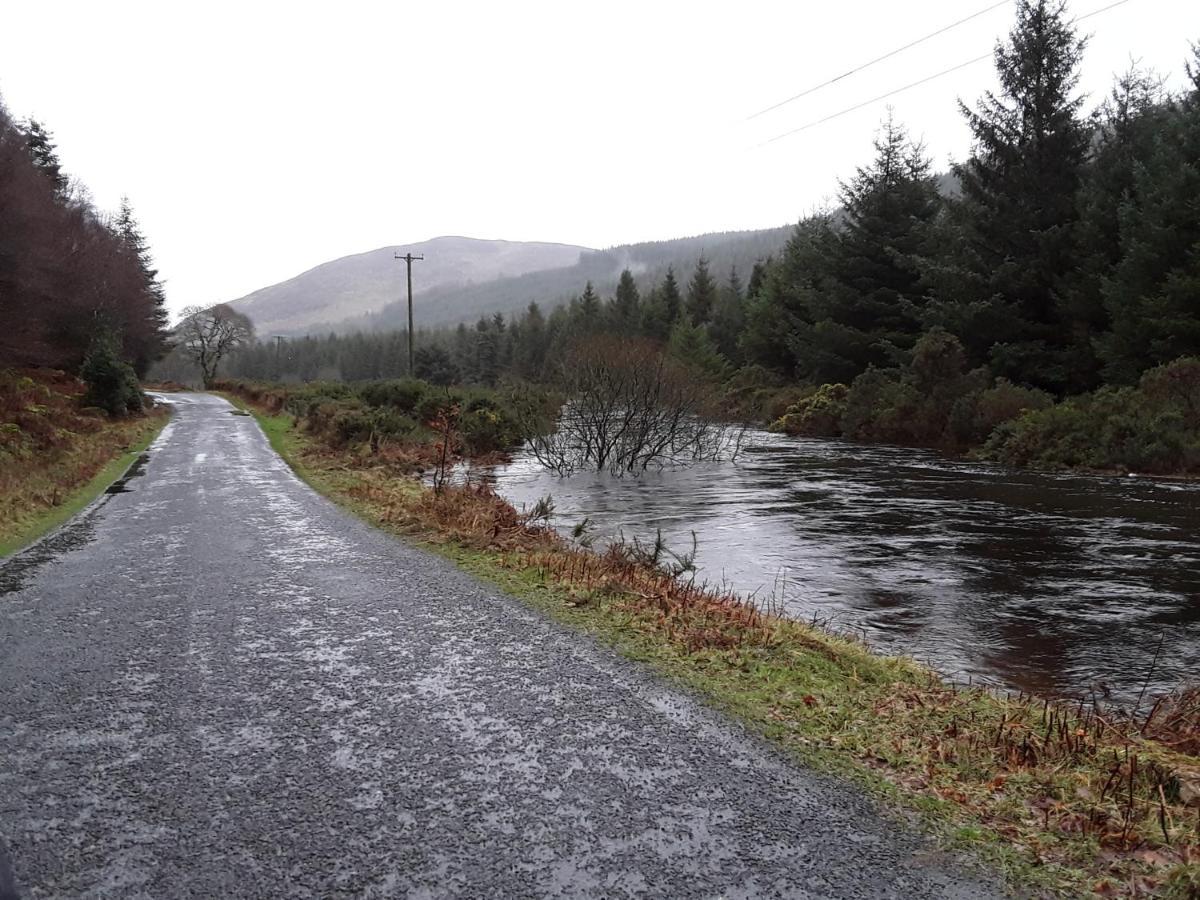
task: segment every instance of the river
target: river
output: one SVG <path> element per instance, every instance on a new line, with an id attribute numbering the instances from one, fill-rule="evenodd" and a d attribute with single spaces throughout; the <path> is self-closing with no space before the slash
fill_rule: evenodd
<path id="1" fill-rule="evenodd" d="M 652 537 L 659 528 L 671 549 L 689 550 L 696 534 L 700 577 L 779 603 L 787 614 L 858 631 L 884 652 L 910 655 L 949 675 L 1050 695 L 1073 696 L 1106 690 L 1115 701 L 1134 702 L 1147 684 L 1148 695 L 1200 677 L 1200 485 L 1129 477 L 1100 477 L 1020 471 L 946 458 L 926 451 L 751 433 L 738 460 L 621 479 L 587 473 L 560 479 L 523 454 L 494 472 L 498 490 L 519 507 L 551 494 L 558 528 L 569 528 L 586 516 L 593 520 L 599 541 L 618 535 Z"/>

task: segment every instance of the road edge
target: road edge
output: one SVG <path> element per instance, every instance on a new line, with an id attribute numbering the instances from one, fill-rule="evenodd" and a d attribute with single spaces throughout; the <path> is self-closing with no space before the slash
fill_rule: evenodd
<path id="1" fill-rule="evenodd" d="M 173 412 L 170 408 L 144 439 L 112 460 L 88 482 L 70 495 L 61 503 L 47 510 L 32 527 L 0 546 L 0 566 L 55 536 L 81 518 L 91 513 L 95 507 L 103 501 L 107 489 L 128 475 L 140 458 L 161 435 L 172 418 Z"/>

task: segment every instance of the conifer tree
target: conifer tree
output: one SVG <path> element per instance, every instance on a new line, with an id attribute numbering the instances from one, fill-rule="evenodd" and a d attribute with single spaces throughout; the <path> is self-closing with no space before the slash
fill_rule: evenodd
<path id="1" fill-rule="evenodd" d="M 825 382 L 848 382 L 871 366 L 894 366 L 915 343 L 922 330 L 921 311 L 926 293 L 918 262 L 926 253 L 930 225 L 941 206 L 931 171 L 931 165 L 921 146 L 910 141 L 904 129 L 888 116 L 874 142 L 875 156 L 868 166 L 860 167 L 850 181 L 841 183 L 842 226 L 831 234 L 822 263 L 825 272 L 823 288 L 811 303 L 812 327 L 798 333 L 794 349 L 800 374 Z"/>
<path id="2" fill-rule="evenodd" d="M 1188 355 L 1200 355 L 1200 217 L 1195 203 L 1200 191 L 1200 46 L 1188 70 L 1193 83 L 1191 91 L 1166 106 L 1163 119 L 1155 123 L 1151 152 L 1135 167 L 1133 186 L 1119 208 L 1120 260 L 1102 284 L 1103 299 L 1112 320 L 1111 332 L 1099 342 L 1107 376 L 1112 381 L 1132 383 L 1148 368 Z"/>
<path id="3" fill-rule="evenodd" d="M 1078 198 L 1079 221 L 1076 233 L 1077 262 L 1062 296 L 1064 312 L 1074 331 L 1068 367 L 1073 376 L 1066 387 L 1069 394 L 1094 389 L 1100 382 L 1100 364 L 1096 349 L 1105 343 L 1105 334 L 1111 326 L 1111 315 L 1103 300 L 1103 287 L 1122 255 L 1120 228 L 1121 211 L 1135 193 L 1138 170 L 1153 154 L 1170 112 L 1164 102 L 1161 78 L 1134 68 L 1118 78 L 1109 97 L 1098 112 L 1098 133 Z"/>
<path id="4" fill-rule="evenodd" d="M 611 308 L 611 315 L 614 327 L 624 333 L 631 333 L 636 329 L 640 314 L 641 301 L 636 283 L 630 270 L 627 268 L 622 271 Z"/>
<path id="5" fill-rule="evenodd" d="M 592 282 L 588 280 L 584 291 L 579 297 L 575 309 L 576 323 L 580 330 L 586 333 L 595 332 L 601 324 L 602 310 L 601 301 L 593 286 Z"/>
<path id="6" fill-rule="evenodd" d="M 145 291 L 151 299 L 152 305 L 148 308 L 150 321 L 133 330 L 136 336 L 145 335 L 145 339 L 138 340 L 134 352 L 133 366 L 139 377 L 144 376 L 151 363 L 162 355 L 167 346 L 164 338 L 169 322 L 165 292 L 152 259 L 148 244 L 136 220 L 128 197 L 123 196 L 113 228 L 125 245 L 136 257 L 141 273 Z"/>
<path id="7" fill-rule="evenodd" d="M 1075 93 L 1085 41 L 1078 38 L 1067 16 L 1065 0 L 1018 0 L 1016 23 L 1006 42 L 996 47 L 995 64 L 1000 83 L 1000 93 L 987 92 L 974 110 L 959 102 L 975 141 L 972 158 L 956 168 L 963 196 L 953 208 L 957 247 L 948 265 L 933 273 L 941 302 L 938 316 L 961 338 L 977 361 L 988 359 L 995 374 L 1060 392 L 1069 384 L 1068 357 L 1073 331 L 1060 301 L 1061 277 L 1073 267 L 1076 198 L 1090 134 L 1079 114 L 1084 99 Z"/>
<path id="8" fill-rule="evenodd" d="M 708 331 L 713 342 L 721 354 L 732 363 L 740 364 L 742 360 L 738 344 L 739 337 L 745 326 L 745 293 L 735 265 L 731 267 L 728 282 L 721 288 Z"/>
<path id="9" fill-rule="evenodd" d="M 26 123 L 24 129 L 27 150 L 36 168 L 50 180 L 56 194 L 61 198 L 66 196 L 69 185 L 68 179 L 62 170 L 52 133 L 38 120 L 31 118 Z"/>
<path id="10" fill-rule="evenodd" d="M 529 379 L 539 379 L 543 372 L 548 346 L 546 321 L 537 302 L 531 302 L 521 320 L 520 338 L 514 350 L 514 363 L 520 376 Z"/>
<path id="11" fill-rule="evenodd" d="M 672 326 L 681 317 L 683 306 L 683 301 L 679 286 L 672 266 L 668 266 L 666 274 L 659 288 L 658 295 L 668 326 Z"/>
<path id="12" fill-rule="evenodd" d="M 810 336 L 815 320 L 813 310 L 825 285 L 824 271 L 833 235 L 830 217 L 822 214 L 800 221 L 778 259 L 762 266 L 756 265 L 751 277 L 752 293 L 746 305 L 746 325 L 739 340 L 739 350 L 747 363 L 763 367 L 789 377 L 796 376 L 799 367 L 797 354 L 812 343 Z"/>
<path id="13" fill-rule="evenodd" d="M 687 316 L 691 323 L 698 326 L 707 324 L 711 317 L 717 298 L 717 286 L 709 271 L 708 260 L 702 255 L 699 260 L 689 283 L 686 304 Z"/>

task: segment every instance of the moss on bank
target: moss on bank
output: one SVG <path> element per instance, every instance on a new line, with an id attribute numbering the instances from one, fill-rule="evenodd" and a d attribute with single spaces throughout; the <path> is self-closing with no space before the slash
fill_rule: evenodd
<path id="1" fill-rule="evenodd" d="M 329 447 L 292 426 L 291 416 L 254 411 L 272 445 L 309 484 L 375 525 L 415 539 L 557 620 L 594 636 L 690 688 L 818 769 L 852 779 L 890 802 L 918 811 L 946 846 L 971 849 L 1002 872 L 1017 889 L 1064 896 L 1156 894 L 1191 898 L 1200 844 L 1200 812 L 1192 805 L 1200 791 L 1200 760 L 1141 733 L 1145 724 L 1121 719 L 1099 709 L 953 686 L 909 660 L 878 656 L 860 642 L 758 611 L 729 595 L 712 593 L 653 569 L 625 547 L 598 554 L 572 545 L 518 513 L 484 487 L 448 490 L 437 496 L 373 456 Z"/>

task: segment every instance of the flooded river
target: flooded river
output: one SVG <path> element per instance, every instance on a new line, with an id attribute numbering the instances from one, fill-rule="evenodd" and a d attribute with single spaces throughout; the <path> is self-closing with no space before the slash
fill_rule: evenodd
<path id="1" fill-rule="evenodd" d="M 552 494 L 558 526 L 568 528 L 586 516 L 595 521 L 597 538 L 663 535 L 671 549 L 688 550 L 696 532 L 700 577 L 776 601 L 797 618 L 819 617 L 862 632 L 884 651 L 911 655 L 952 676 L 971 676 L 1010 687 L 1060 695 L 1078 695 L 1104 685 L 1116 700 L 1135 700 L 1148 680 L 1150 693 L 1200 676 L 1200 485 L 1135 478 L 1109 478 L 1022 472 L 952 460 L 924 451 L 798 439 L 754 432 L 738 461 L 622 479 L 586 474 L 559 479 L 524 456 L 495 472 L 499 491 L 520 506 Z"/>

